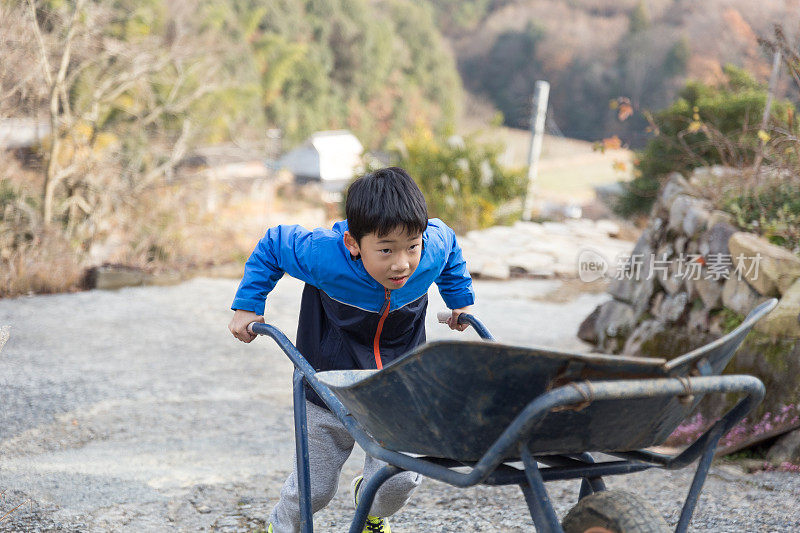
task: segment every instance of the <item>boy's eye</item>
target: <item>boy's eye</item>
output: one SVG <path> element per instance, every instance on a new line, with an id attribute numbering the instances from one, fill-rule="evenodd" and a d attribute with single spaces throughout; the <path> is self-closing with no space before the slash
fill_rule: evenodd
<path id="1" fill-rule="evenodd" d="M 420 245 L 418 244 L 414 244 L 408 249 L 413 252 L 418 250 Z"/>
<path id="2" fill-rule="evenodd" d="M 389 254 L 393 251 L 390 249 L 381 249 L 380 252 L 384 254 Z"/>

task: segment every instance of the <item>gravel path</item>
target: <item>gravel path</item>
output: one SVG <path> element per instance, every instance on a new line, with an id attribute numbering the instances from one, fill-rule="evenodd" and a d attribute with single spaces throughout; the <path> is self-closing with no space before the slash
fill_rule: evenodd
<path id="1" fill-rule="evenodd" d="M 235 280 L 196 279 L 177 286 L 133 288 L 112 292 L 96 291 L 0 301 L 0 326 L 11 324 L 11 337 L 0 355 L 0 517 L 25 502 L 0 522 L 0 531 L 260 531 L 291 465 L 291 366 L 271 340 L 261 338 L 248 346 L 234 341 L 226 329 Z M 733 465 L 714 466 L 693 522 L 694 531 L 800 531 L 800 476 L 786 473 L 743 474 Z M 574 336 L 578 323 L 605 296 L 586 294 L 568 303 L 544 303 L 541 298 L 559 287 L 559 281 L 477 282 L 477 312 L 498 338 L 506 342 L 580 348 Z M 392 520 L 395 532 L 532 531 L 526 508 L 517 488 L 476 488 L 461 490 L 427 480 L 409 505 Z M 608 480 L 611 487 L 631 489 L 647 498 L 674 524 L 691 476 L 689 470 L 674 473 L 650 472 Z M 267 318 L 293 337 L 301 285 L 286 277 L 270 297 Z M 349 490 L 341 490 L 330 507 L 315 516 L 319 532 L 344 532 L 351 510 Z M 560 515 L 566 512 L 576 496 L 576 482 L 549 484 Z M 341 487 L 348 487 L 364 456 L 357 451 L 345 466 Z M 472 336 L 451 332 L 431 321 L 429 338 Z M 431 311 L 445 308 L 435 291 L 431 296 Z"/>

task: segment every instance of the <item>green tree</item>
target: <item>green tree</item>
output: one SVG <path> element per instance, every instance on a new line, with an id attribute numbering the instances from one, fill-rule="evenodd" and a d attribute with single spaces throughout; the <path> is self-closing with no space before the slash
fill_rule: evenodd
<path id="1" fill-rule="evenodd" d="M 644 0 L 640 0 L 631 12 L 629 16 L 629 21 L 628 30 L 629 34 L 636 34 L 647 30 L 650 26 L 650 18 L 645 1 Z"/>
<path id="2" fill-rule="evenodd" d="M 720 164 L 741 167 L 752 165 L 759 145 L 758 124 L 766 102 L 766 88 L 757 82 L 744 70 L 731 66 L 725 66 L 727 82 L 719 86 L 712 86 L 699 82 L 691 82 L 686 85 L 675 102 L 651 118 L 656 134 L 637 155 L 636 178 L 625 186 L 625 192 L 615 209 L 620 215 L 629 216 L 648 212 L 654 200 L 662 179 L 671 172 L 689 173 L 692 169 L 702 166 Z M 771 113 L 773 124 L 786 123 L 793 108 L 788 101 L 775 101 L 772 106 Z"/>
<path id="3" fill-rule="evenodd" d="M 688 39 L 684 36 L 679 39 L 670 49 L 664 61 L 664 71 L 666 75 L 671 77 L 685 74 L 688 63 L 691 53 L 690 45 Z"/>
<path id="4" fill-rule="evenodd" d="M 453 137 L 446 140 L 434 134 L 428 129 L 420 127 L 404 135 L 403 141 L 394 152 L 397 164 L 407 170 L 416 181 L 426 198 L 430 215 L 442 218 L 459 233 L 518 219 L 519 210 L 515 213 L 502 209 L 515 199 L 520 200 L 525 191 L 526 175 L 520 170 L 508 170 L 498 162 L 503 149 L 499 146 L 478 143 L 471 136 L 464 139 Z"/>
<path id="5" fill-rule="evenodd" d="M 374 4 L 363 0 L 322 0 L 259 2 L 252 0 L 237 0 L 227 5 L 209 1 L 206 5 L 206 16 L 210 22 L 228 33 L 230 39 L 244 44 L 250 50 L 244 59 L 252 62 L 260 77 L 264 117 L 269 126 L 281 128 L 290 144 L 300 141 L 316 130 L 331 128 L 349 128 L 370 147 L 379 147 L 418 120 L 440 130 L 454 119 L 460 98 L 460 85 L 453 59 L 444 46 L 434 24 L 430 7 L 407 0 L 391 0 Z"/>

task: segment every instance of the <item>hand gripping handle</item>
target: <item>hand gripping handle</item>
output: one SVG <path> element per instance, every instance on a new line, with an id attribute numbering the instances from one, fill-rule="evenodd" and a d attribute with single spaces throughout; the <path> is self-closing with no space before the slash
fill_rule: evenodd
<path id="1" fill-rule="evenodd" d="M 467 313 L 462 313 L 458 315 L 458 324 L 466 324 L 472 326 L 481 338 L 488 340 L 495 340 L 492 335 L 482 322 L 472 315 Z M 437 314 L 437 320 L 441 323 L 446 323 L 452 314 L 452 311 L 439 311 Z"/>

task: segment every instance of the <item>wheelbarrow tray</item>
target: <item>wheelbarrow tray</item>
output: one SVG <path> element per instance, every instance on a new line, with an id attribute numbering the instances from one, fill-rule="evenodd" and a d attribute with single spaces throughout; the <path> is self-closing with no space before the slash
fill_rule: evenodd
<path id="1" fill-rule="evenodd" d="M 663 359 L 568 353 L 541 348 L 521 347 L 485 342 L 442 341 L 425 344 L 381 370 L 347 370 L 319 372 L 316 377 L 329 388 L 368 433 L 382 446 L 391 450 L 464 461 L 477 461 L 527 404 L 545 392 L 576 380 L 611 380 L 673 377 L 676 371 Z M 530 451 L 538 455 L 579 453 L 589 451 L 626 451 L 662 444 L 699 401 L 699 396 L 688 400 L 661 396 L 636 400 L 590 401 L 548 414 L 526 436 Z"/>

